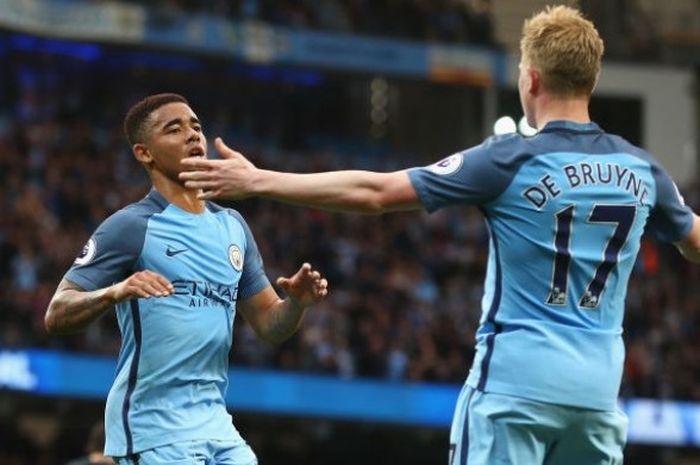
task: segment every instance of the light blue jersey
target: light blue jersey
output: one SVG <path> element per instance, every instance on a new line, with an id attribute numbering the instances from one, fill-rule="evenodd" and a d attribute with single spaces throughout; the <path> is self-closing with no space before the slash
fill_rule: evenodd
<path id="1" fill-rule="evenodd" d="M 134 299 L 120 303 L 115 310 L 123 339 L 115 379 L 106 403 L 106 454 L 112 456 L 128 456 L 166 444 L 194 440 L 242 441 L 227 412 L 224 399 L 228 381 L 228 356 L 231 345 L 236 300 L 252 297 L 269 285 L 256 244 L 246 223 L 237 212 L 208 203 L 203 214 L 188 213 L 169 203 L 156 191 L 152 191 L 146 198 L 117 212 L 101 224 L 64 278 L 87 290 L 99 289 L 121 281 L 139 270 L 148 270 L 162 274 L 174 285 L 175 294 L 162 298 Z"/>
<path id="2" fill-rule="evenodd" d="M 476 355 L 466 384 L 479 391 L 509 395 L 550 403 L 600 410 L 614 410 L 621 380 L 624 357 L 622 325 L 626 289 L 645 228 L 649 227 L 664 241 L 677 241 L 689 234 L 693 218 L 666 172 L 652 156 L 622 139 L 605 133 L 596 125 L 559 121 L 550 123 L 531 139 L 515 135 L 491 137 L 480 145 L 442 160 L 434 165 L 409 171 L 410 179 L 425 207 L 430 211 L 452 204 L 479 204 L 490 229 L 490 249 Z"/>

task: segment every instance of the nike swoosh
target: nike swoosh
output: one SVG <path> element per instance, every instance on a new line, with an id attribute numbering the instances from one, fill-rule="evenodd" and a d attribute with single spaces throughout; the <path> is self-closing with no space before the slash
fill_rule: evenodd
<path id="1" fill-rule="evenodd" d="M 185 252 L 190 249 L 185 248 L 183 249 L 172 249 L 169 245 L 168 248 L 166 250 L 166 254 L 168 257 L 172 257 L 178 254 Z"/>

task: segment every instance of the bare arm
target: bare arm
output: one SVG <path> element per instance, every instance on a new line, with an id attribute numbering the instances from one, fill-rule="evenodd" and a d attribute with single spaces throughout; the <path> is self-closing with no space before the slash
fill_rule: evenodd
<path id="1" fill-rule="evenodd" d="M 693 214 L 694 218 L 693 221 L 693 225 L 690 232 L 686 238 L 674 244 L 685 258 L 690 261 L 696 263 L 700 263 L 700 216 Z"/>
<path id="2" fill-rule="evenodd" d="M 219 137 L 215 143 L 218 152 L 223 156 L 223 160 L 211 160 L 196 158 L 187 158 L 182 161 L 187 171 L 180 174 L 180 179 L 186 182 L 186 187 L 194 189 L 203 189 L 202 198 L 219 197 L 233 199 L 258 196 L 294 204 L 335 211 L 367 213 L 381 213 L 389 211 L 419 209 L 422 205 L 405 170 L 388 173 L 351 170 L 309 174 L 294 174 L 258 169 L 241 154 L 227 147 Z"/>
<path id="3" fill-rule="evenodd" d="M 173 288 L 169 281 L 161 275 L 148 271 L 142 271 L 133 274 L 125 280 L 114 285 L 93 291 L 85 291 L 70 281 L 62 280 L 50 302 L 45 315 L 44 321 L 47 332 L 54 334 L 60 334 L 80 331 L 109 311 L 113 309 L 114 305 L 122 301 L 135 298 L 163 297 L 172 294 Z"/>
<path id="4" fill-rule="evenodd" d="M 252 327 L 260 338 L 271 343 L 279 343 L 290 337 L 298 328 L 307 308 L 327 296 L 327 283 L 317 271 L 313 271 L 310 265 L 304 264 L 298 272 L 290 278 L 278 278 L 277 283 L 285 289 L 289 296 L 282 300 L 272 287 L 268 286 L 260 292 L 249 298 L 239 302 L 237 308 Z"/>
<path id="5" fill-rule="evenodd" d="M 376 214 L 391 211 L 420 209 L 421 204 L 412 186 L 406 171 L 400 171 L 389 173 L 382 173 L 366 171 L 342 171 L 308 174 L 298 174 L 259 170 L 251 185 L 253 195 L 294 204 L 334 211 Z"/>

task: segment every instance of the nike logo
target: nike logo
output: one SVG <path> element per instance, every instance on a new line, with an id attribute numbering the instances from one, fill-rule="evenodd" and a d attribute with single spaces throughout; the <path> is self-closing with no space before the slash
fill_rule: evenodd
<path id="1" fill-rule="evenodd" d="M 174 249 L 170 247 L 172 246 L 168 246 L 166 250 L 166 254 L 168 257 L 172 257 L 176 255 L 188 251 L 186 250 L 190 250 L 188 248 L 180 249 Z"/>

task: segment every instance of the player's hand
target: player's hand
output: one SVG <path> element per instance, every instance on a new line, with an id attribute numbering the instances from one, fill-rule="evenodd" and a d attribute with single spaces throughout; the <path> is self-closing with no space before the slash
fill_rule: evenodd
<path id="1" fill-rule="evenodd" d="M 280 277 L 276 280 L 277 285 L 281 287 L 294 302 L 294 304 L 302 308 L 310 306 L 322 300 L 328 293 L 328 283 L 326 279 L 322 277 L 318 271 L 313 270 L 309 263 L 304 263 L 298 271 L 293 276 L 288 278 Z"/>
<path id="2" fill-rule="evenodd" d="M 221 160 L 191 157 L 181 160 L 184 170 L 179 175 L 179 179 L 185 183 L 185 187 L 189 189 L 200 189 L 199 199 L 206 199 L 214 198 L 241 199 L 252 194 L 252 183 L 253 175 L 257 169 L 251 162 L 240 153 L 228 147 L 218 136 L 215 140 L 215 147 L 221 158 Z"/>
<path id="3" fill-rule="evenodd" d="M 116 303 L 135 298 L 165 297 L 174 294 L 174 288 L 167 278 L 157 273 L 147 270 L 134 273 L 126 279 L 110 287 L 108 291 L 112 300 Z"/>

